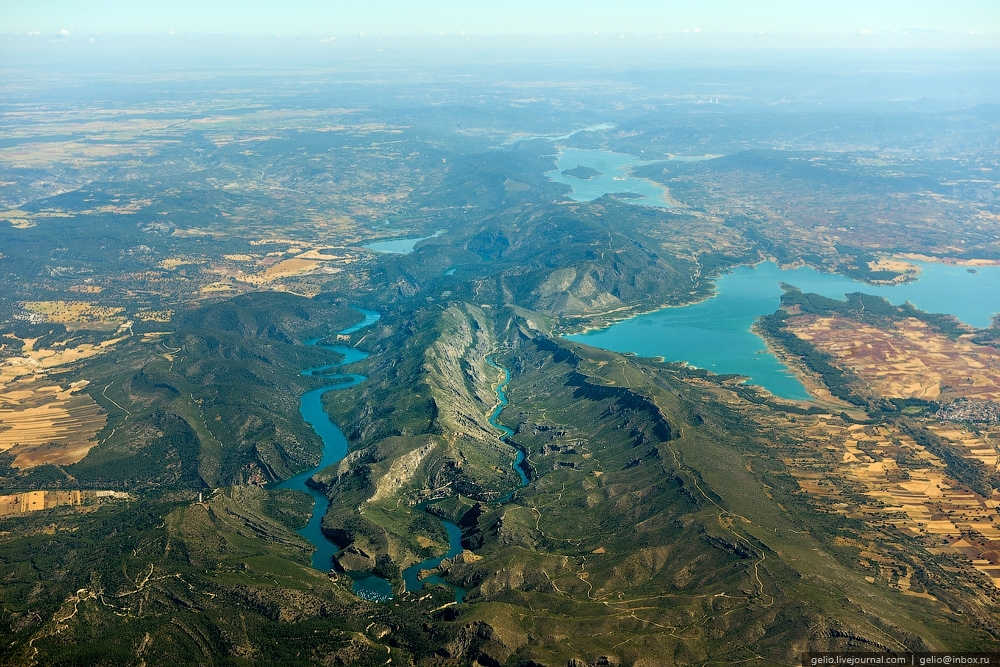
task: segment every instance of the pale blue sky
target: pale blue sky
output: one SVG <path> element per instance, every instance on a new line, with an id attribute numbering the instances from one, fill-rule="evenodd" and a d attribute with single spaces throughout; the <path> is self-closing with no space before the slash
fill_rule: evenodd
<path id="1" fill-rule="evenodd" d="M 382 34 L 532 34 L 612 32 L 673 33 L 698 30 L 702 33 L 809 33 L 860 34 L 907 30 L 928 30 L 1000 34 L 1000 0 L 830 0 L 823 2 L 805 0 L 557 0 L 281 0 L 0 0 L 0 33 L 53 33 L 63 30 L 76 34 L 109 33 L 183 33 L 319 35 Z"/>

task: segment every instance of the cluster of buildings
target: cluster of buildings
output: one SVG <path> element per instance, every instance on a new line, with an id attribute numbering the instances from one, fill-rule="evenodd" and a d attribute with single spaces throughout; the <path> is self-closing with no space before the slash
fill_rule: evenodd
<path id="1" fill-rule="evenodd" d="M 957 400 L 939 409 L 936 414 L 936 418 L 947 421 L 982 423 L 992 425 L 1000 425 L 1000 404 L 993 401 L 979 401 Z"/>

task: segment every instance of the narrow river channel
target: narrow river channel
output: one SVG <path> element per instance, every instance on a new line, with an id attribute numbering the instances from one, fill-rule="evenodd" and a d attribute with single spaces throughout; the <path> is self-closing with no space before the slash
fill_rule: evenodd
<path id="1" fill-rule="evenodd" d="M 322 405 L 322 397 L 326 392 L 355 386 L 366 379 L 364 375 L 328 372 L 334 369 L 360 361 L 367 357 L 367 353 L 352 347 L 330 345 L 321 343 L 322 337 L 305 341 L 305 345 L 317 345 L 339 353 L 344 357 L 340 362 L 313 367 L 301 371 L 301 375 L 321 377 L 331 383 L 304 393 L 300 401 L 300 411 L 304 419 L 320 437 L 323 443 L 323 453 L 319 464 L 280 483 L 274 488 L 299 490 L 308 493 L 314 502 L 313 512 L 307 524 L 297 532 L 316 547 L 311 563 L 314 568 L 325 572 L 331 570 L 333 557 L 338 549 L 322 532 L 321 525 L 330 503 L 325 495 L 306 482 L 318 472 L 341 461 L 348 452 L 348 443 L 342 431 L 328 416 Z M 460 529 L 453 523 L 441 520 L 448 536 L 448 549 L 444 555 L 424 560 L 404 570 L 403 577 L 406 591 L 418 591 L 427 582 L 449 586 L 454 589 L 456 603 L 462 603 L 465 589 L 449 584 L 435 574 L 421 580 L 420 573 L 436 568 L 445 558 L 453 558 L 462 552 Z M 364 574 L 355 579 L 352 589 L 360 597 L 375 601 L 384 601 L 392 598 L 392 586 L 387 580 L 370 574 Z M 500 439 L 504 441 L 513 434 L 513 430 L 497 422 L 501 412 L 507 405 L 506 388 L 511 378 L 510 372 L 489 356 L 486 363 L 504 374 L 496 387 L 497 403 L 489 418 L 489 423 L 501 432 Z M 376 322 L 380 317 L 378 312 L 357 308 L 366 317 L 363 321 L 339 332 L 341 334 L 351 334 Z M 513 468 L 520 478 L 520 488 L 528 484 L 528 480 L 521 466 L 524 456 L 520 449 L 517 448 Z M 502 503 L 509 501 L 517 488 L 496 501 Z M 420 505 L 419 509 L 426 510 L 426 505 Z"/>
<path id="2" fill-rule="evenodd" d="M 348 443 L 341 429 L 331 421 L 322 405 L 322 396 L 329 391 L 353 387 L 364 381 L 366 376 L 355 374 L 330 373 L 333 369 L 360 361 L 368 357 L 367 353 L 352 347 L 321 344 L 322 337 L 305 341 L 304 345 L 315 345 L 340 353 L 344 358 L 338 363 L 320 365 L 300 371 L 302 375 L 320 377 L 331 383 L 304 393 L 300 400 L 300 411 L 304 420 L 311 426 L 323 442 L 322 459 L 316 467 L 304 471 L 278 484 L 276 488 L 304 491 L 312 497 L 314 502 L 313 512 L 307 524 L 297 532 L 316 547 L 311 563 L 314 568 L 326 572 L 332 568 L 332 558 L 338 549 L 323 533 L 321 527 L 322 520 L 329 508 L 329 499 L 323 494 L 306 483 L 314 474 L 340 461 L 348 453 Z M 363 597 L 376 600 L 391 598 L 391 586 L 383 580 L 358 587 L 359 582 L 355 582 L 355 592 Z M 373 311 L 357 308 L 364 316 L 364 320 L 343 330 L 339 334 L 350 334 L 368 326 L 379 320 L 380 314 Z"/>
<path id="3" fill-rule="evenodd" d="M 462 604 L 466 590 L 446 582 L 437 575 L 432 575 L 424 579 L 419 578 L 421 573 L 436 568 L 445 558 L 453 558 L 462 553 L 461 538 L 461 530 L 454 524 L 445 520 L 441 520 L 448 534 L 449 544 L 448 551 L 442 556 L 427 559 L 404 570 L 403 575 L 406 591 L 419 591 L 426 582 L 444 585 L 453 588 L 455 592 L 455 603 Z M 502 411 L 507 405 L 506 388 L 511 378 L 510 372 L 491 357 L 487 357 L 486 361 L 492 367 L 503 373 L 503 377 L 496 387 L 497 403 L 489 418 L 489 423 L 501 432 L 500 440 L 505 441 L 514 433 L 511 429 L 499 423 L 498 419 Z M 521 466 L 524 456 L 519 448 L 515 448 L 516 454 L 512 467 L 519 477 L 521 489 L 528 484 L 528 479 Z M 516 488 L 495 502 L 502 503 L 509 501 L 517 490 Z M 425 511 L 427 506 L 433 503 L 426 503 L 417 507 Z"/>

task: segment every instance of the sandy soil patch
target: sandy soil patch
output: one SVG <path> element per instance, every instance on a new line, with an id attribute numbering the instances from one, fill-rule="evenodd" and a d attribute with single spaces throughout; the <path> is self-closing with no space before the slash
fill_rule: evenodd
<path id="1" fill-rule="evenodd" d="M 35 226 L 35 221 L 27 212 L 19 210 L 9 210 L 0 212 L 0 220 L 5 220 L 10 223 L 14 228 L 25 229 Z"/>
<path id="2" fill-rule="evenodd" d="M 897 256 L 900 258 L 928 262 L 974 267 L 983 266 L 1000 266 L 1000 260 L 990 259 L 981 259 L 975 258 L 971 259 L 967 259 L 947 257 L 935 257 L 914 253 L 904 253 Z"/>
<path id="3" fill-rule="evenodd" d="M 255 285 L 260 285 L 269 283 L 283 278 L 311 273 L 321 266 L 323 262 L 296 257 L 279 262 L 260 273 L 240 276 L 239 280 Z"/>
<path id="4" fill-rule="evenodd" d="M 347 258 L 347 256 L 334 254 L 334 252 L 338 250 L 338 248 L 329 247 L 325 248 L 315 248 L 302 253 L 297 256 L 300 259 L 325 261 L 336 260 L 342 260 Z"/>

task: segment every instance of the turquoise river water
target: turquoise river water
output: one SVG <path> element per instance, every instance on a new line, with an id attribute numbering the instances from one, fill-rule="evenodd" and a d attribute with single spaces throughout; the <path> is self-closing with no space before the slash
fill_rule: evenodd
<path id="1" fill-rule="evenodd" d="M 318 472 L 341 461 L 348 452 L 348 443 L 342 431 L 329 417 L 322 405 L 322 395 L 329 391 L 352 387 L 366 380 L 365 376 L 357 374 L 330 373 L 331 370 L 363 360 L 368 354 L 356 348 L 323 344 L 320 337 L 305 341 L 305 345 L 317 345 L 341 354 L 344 358 L 338 363 L 320 365 L 300 371 L 302 375 L 321 377 L 332 383 L 304 393 L 300 400 L 300 411 L 304 420 L 311 426 L 323 442 L 322 459 L 316 467 L 306 470 L 278 484 L 275 488 L 304 491 L 314 500 L 313 512 L 307 524 L 297 531 L 317 548 L 312 557 L 312 567 L 325 572 L 330 570 L 337 547 L 327 539 L 321 529 L 322 520 L 329 508 L 329 501 L 325 495 L 307 484 L 308 480 Z M 446 582 L 436 575 L 421 579 L 420 575 L 423 571 L 435 568 L 446 558 L 453 558 L 462 552 L 460 529 L 451 522 L 442 521 L 447 533 L 449 545 L 445 555 L 427 559 L 406 569 L 403 574 L 406 591 L 420 590 L 426 581 L 449 586 L 454 589 L 456 603 L 462 603 L 465 591 Z M 364 572 L 355 578 L 351 589 L 360 597 L 375 601 L 392 600 L 392 586 L 387 580 Z M 510 380 L 509 372 L 490 358 L 486 361 L 493 367 L 503 372 L 503 379 L 496 389 L 498 402 L 489 419 L 490 423 L 502 432 L 500 439 L 504 440 L 514 432 L 497 421 L 502 410 L 507 404 L 505 389 Z M 380 317 L 378 312 L 357 308 L 364 316 L 364 320 L 339 332 L 341 334 L 351 334 L 378 321 Z M 513 469 L 518 473 L 522 487 L 529 482 L 521 467 L 523 454 L 518 448 Z M 504 503 L 512 497 L 513 491 L 499 500 Z"/>
<path id="2" fill-rule="evenodd" d="M 307 525 L 297 531 L 317 548 L 312 557 L 312 567 L 325 572 L 332 568 L 332 558 L 337 550 L 336 546 L 328 540 L 321 530 L 321 522 L 329 507 L 329 502 L 325 495 L 307 484 L 307 480 L 323 469 L 337 463 L 347 455 L 348 443 L 341 429 L 331 421 L 322 405 L 322 395 L 329 391 L 343 389 L 355 386 L 366 379 L 363 375 L 332 373 L 327 371 L 360 361 L 368 356 L 365 352 L 352 347 L 328 345 L 320 343 L 321 337 L 305 341 L 305 345 L 317 345 L 340 353 L 344 358 L 339 363 L 321 365 L 303 370 L 301 375 L 316 376 L 331 381 L 331 384 L 304 393 L 300 400 L 300 412 L 303 418 L 321 438 L 323 445 L 322 459 L 316 467 L 302 472 L 278 484 L 275 488 L 300 490 L 309 494 L 314 502 L 313 512 Z M 354 592 L 369 599 L 378 600 L 391 598 L 391 586 L 387 581 L 370 576 L 354 582 Z M 338 332 L 342 334 L 353 333 L 374 323 L 381 317 L 378 312 L 357 308 L 364 316 L 364 321 Z"/>
<path id="3" fill-rule="evenodd" d="M 462 603 L 466 590 L 453 585 L 434 575 L 421 579 L 420 574 L 424 571 L 435 568 L 446 558 L 452 558 L 462 553 L 461 538 L 461 530 L 453 523 L 442 520 L 449 538 L 449 550 L 442 556 L 427 559 L 404 570 L 403 575 L 406 591 L 418 591 L 427 582 L 448 586 L 454 589 L 456 603 Z M 503 372 L 503 378 L 495 389 L 498 401 L 489 418 L 489 423 L 502 432 L 500 439 L 505 440 L 514 433 L 511 429 L 499 423 L 498 419 L 502 411 L 507 405 L 506 388 L 511 378 L 509 371 L 495 362 L 491 356 L 486 361 L 492 367 Z M 516 453 L 513 468 L 520 478 L 520 487 L 527 486 L 528 480 L 521 466 L 524 456 L 520 449 L 515 448 Z M 495 502 L 502 503 L 510 501 L 517 488 Z M 426 505 L 419 508 L 426 509 Z"/>

